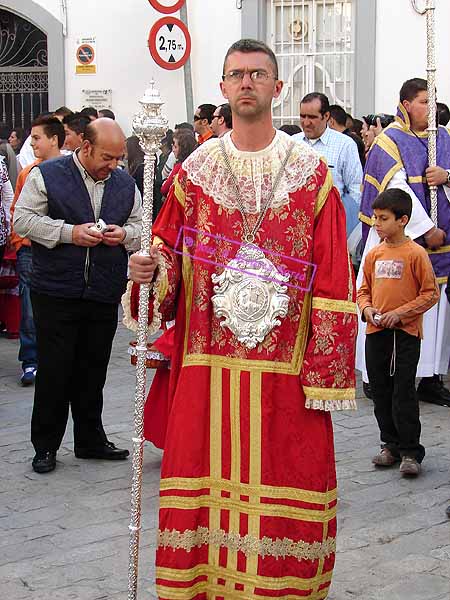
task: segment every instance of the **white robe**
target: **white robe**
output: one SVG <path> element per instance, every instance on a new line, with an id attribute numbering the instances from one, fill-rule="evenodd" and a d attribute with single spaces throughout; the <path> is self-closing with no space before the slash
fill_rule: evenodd
<path id="1" fill-rule="evenodd" d="M 444 291 L 446 284 L 442 284 L 440 301 L 423 315 L 423 330 L 424 338 L 421 345 L 421 352 L 417 370 L 417 377 L 430 377 L 436 374 L 447 374 L 450 357 L 450 306 Z M 412 239 L 416 239 L 431 229 L 434 225 L 417 197 L 408 184 L 405 169 L 401 169 L 390 181 L 386 189 L 399 188 L 405 191 L 411 196 L 413 204 L 411 217 L 410 221 L 405 229 L 405 233 Z M 358 325 L 358 335 L 356 345 L 356 369 L 362 372 L 363 381 L 368 382 L 367 372 L 365 362 L 365 337 L 366 325 L 359 316 Z M 380 241 L 373 226 L 369 232 L 362 258 L 361 265 L 357 279 L 357 290 L 361 286 L 363 278 L 363 268 L 365 257 L 371 248 L 377 245 Z"/>

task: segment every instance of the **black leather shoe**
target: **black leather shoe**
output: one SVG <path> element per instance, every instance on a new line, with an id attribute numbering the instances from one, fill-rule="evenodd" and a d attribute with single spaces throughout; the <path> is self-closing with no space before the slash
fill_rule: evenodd
<path id="1" fill-rule="evenodd" d="M 422 378 L 417 389 L 417 396 L 420 401 L 434 404 L 442 406 L 450 407 L 450 392 L 444 385 L 442 379 L 439 375 L 435 375 L 431 377 Z"/>
<path id="2" fill-rule="evenodd" d="M 33 470 L 37 473 L 46 473 L 50 472 L 54 470 L 56 466 L 56 452 L 50 451 L 38 451 L 33 459 L 32 464 Z"/>
<path id="3" fill-rule="evenodd" d="M 75 447 L 74 452 L 76 457 L 82 459 L 92 459 L 115 460 L 125 460 L 129 455 L 129 450 L 117 448 L 112 442 L 107 441 L 102 445 L 90 448 Z"/>

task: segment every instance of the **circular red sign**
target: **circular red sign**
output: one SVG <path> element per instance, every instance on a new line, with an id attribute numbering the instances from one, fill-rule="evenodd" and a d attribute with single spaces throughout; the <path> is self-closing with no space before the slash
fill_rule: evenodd
<path id="1" fill-rule="evenodd" d="M 175 0 L 175 2 L 169 6 L 162 5 L 158 0 L 149 0 L 149 3 L 158 11 L 164 14 L 170 14 L 178 11 L 185 2 L 185 0 Z"/>
<path id="2" fill-rule="evenodd" d="M 180 19 L 170 16 L 159 19 L 151 28 L 148 40 L 148 46 L 152 57 L 159 66 L 168 70 L 175 70 L 183 66 L 189 58 L 191 50 L 191 38 L 188 30 L 186 26 Z M 184 36 L 185 41 L 184 45 L 177 42 L 172 33 L 174 27 L 179 28 Z M 166 36 L 172 35 L 167 40 Z M 180 57 L 175 58 L 176 54 Z"/>
<path id="3" fill-rule="evenodd" d="M 91 45 L 87 44 L 83 44 L 79 46 L 76 53 L 78 62 L 83 65 L 89 65 L 94 61 L 95 55 L 94 49 Z"/>

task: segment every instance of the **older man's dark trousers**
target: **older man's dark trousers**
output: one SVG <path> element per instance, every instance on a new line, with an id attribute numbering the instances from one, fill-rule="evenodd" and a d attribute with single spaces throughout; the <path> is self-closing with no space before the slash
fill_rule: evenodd
<path id="1" fill-rule="evenodd" d="M 39 365 L 35 385 L 35 392 L 31 428 L 31 440 L 36 451 L 57 451 L 65 432 L 70 404 L 74 425 L 74 446 L 82 448 L 96 448 L 107 440 L 102 423 L 103 391 L 113 340 L 117 326 L 118 305 L 87 300 L 59 298 L 32 292 L 31 296 L 35 322 Z"/>
<path id="2" fill-rule="evenodd" d="M 419 463 L 423 460 L 425 453 L 424 447 L 420 443 L 421 425 L 419 415 L 419 406 L 415 390 L 415 377 L 420 354 L 421 339 L 411 335 L 399 329 L 384 329 L 378 332 L 367 335 L 365 349 L 366 365 L 374 403 L 374 411 L 380 430 L 380 437 L 384 447 L 388 448 L 395 457 L 407 456 L 414 457 Z"/>

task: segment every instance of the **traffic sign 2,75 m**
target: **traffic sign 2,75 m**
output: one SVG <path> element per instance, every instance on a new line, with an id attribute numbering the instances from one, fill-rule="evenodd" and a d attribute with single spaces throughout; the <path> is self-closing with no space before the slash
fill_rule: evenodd
<path id="1" fill-rule="evenodd" d="M 180 19 L 170 16 L 159 19 L 151 29 L 148 40 L 148 44 L 150 52 L 153 58 L 158 65 L 165 69 L 174 70 L 183 66 L 189 58 L 191 49 L 191 40 L 189 32 L 186 26 Z"/>

